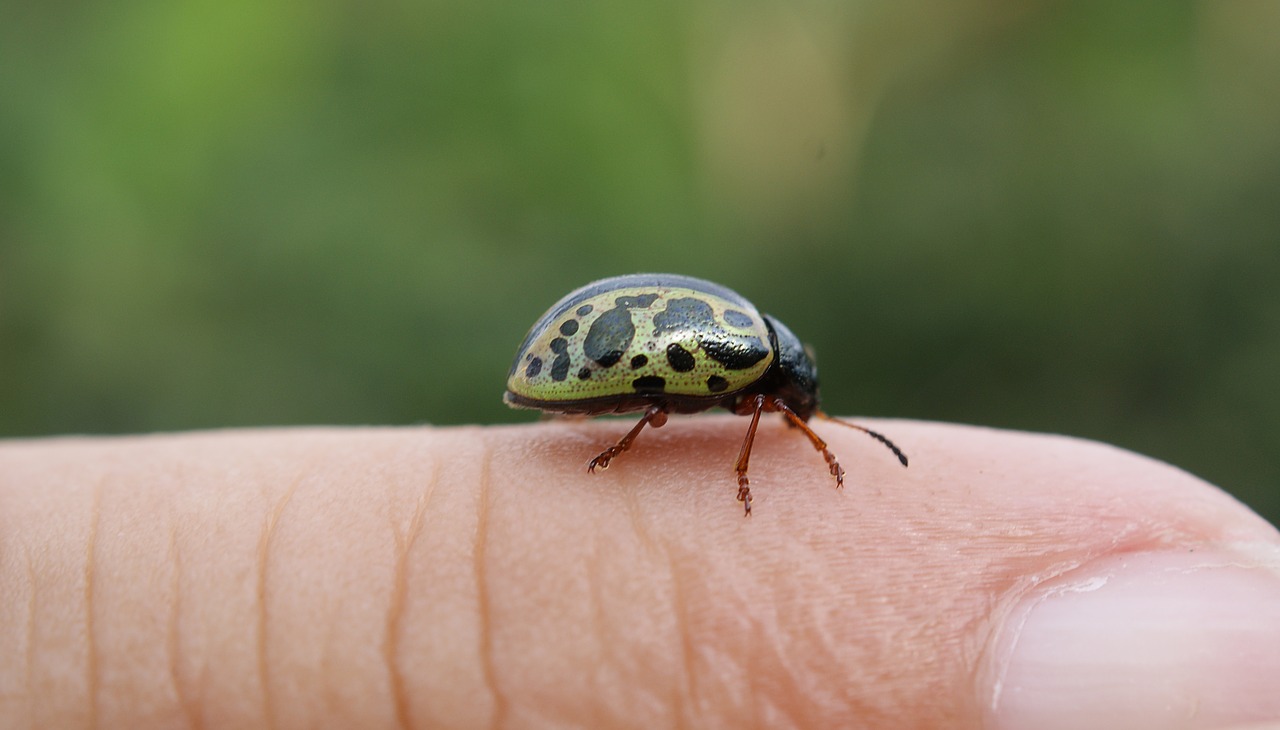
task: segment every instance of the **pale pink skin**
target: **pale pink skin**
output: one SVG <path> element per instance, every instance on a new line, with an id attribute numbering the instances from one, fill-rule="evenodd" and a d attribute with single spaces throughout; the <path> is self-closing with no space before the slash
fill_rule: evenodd
<path id="1" fill-rule="evenodd" d="M 1030 590 L 1089 562 L 1125 553 L 1279 541 L 1275 529 L 1226 494 L 1173 467 L 1104 445 L 1066 438 L 929 423 L 857 420 L 893 439 L 911 458 L 909 469 L 864 434 L 814 421 L 849 474 L 841 492 L 807 439 L 774 416 L 762 420 L 750 467 L 755 514 L 744 519 L 732 467 L 748 420 L 727 416 L 676 417 L 641 436 L 608 470 L 588 475 L 585 462 L 626 432 L 630 421 L 552 422 L 510 427 L 251 430 L 117 438 L 16 441 L 0 444 L 0 727 L 275 727 L 838 727 L 980 727 L 988 710 L 983 666 L 995 629 Z"/>

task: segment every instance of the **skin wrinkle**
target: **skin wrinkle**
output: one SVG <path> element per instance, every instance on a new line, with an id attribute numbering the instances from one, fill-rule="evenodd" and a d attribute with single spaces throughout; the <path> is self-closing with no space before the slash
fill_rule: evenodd
<path id="1" fill-rule="evenodd" d="M 410 707 L 404 676 L 399 666 L 399 649 L 403 632 L 404 609 L 408 592 L 409 559 L 415 546 L 425 527 L 425 518 L 440 480 L 441 473 L 438 463 L 432 472 L 425 491 L 419 498 L 406 535 L 393 519 L 392 526 L 397 554 L 395 563 L 393 592 L 387 618 L 387 636 L 384 654 L 387 663 L 397 723 L 400 728 L 411 728 Z"/>
<path id="2" fill-rule="evenodd" d="M 593 676 L 598 681 L 603 677 L 602 666 L 618 666 L 618 661 L 612 650 L 613 643 L 610 639 L 610 629 L 602 591 L 603 581 L 599 578 L 602 565 L 598 539 L 593 539 L 590 543 L 587 556 L 588 574 L 588 588 L 591 604 L 592 627 L 594 632 L 599 653 L 598 661 L 594 662 Z M 591 727 L 604 727 L 604 709 L 595 703 L 591 703 Z"/>
<path id="3" fill-rule="evenodd" d="M 35 650 L 37 605 L 36 597 L 37 589 L 37 573 L 32 556 L 30 547 L 24 545 L 24 553 L 29 587 L 26 656 L 27 678 L 26 686 L 27 710 L 27 717 L 34 717 L 33 693 L 31 692 L 36 656 Z"/>
<path id="4" fill-rule="evenodd" d="M 177 526 L 175 521 L 170 523 L 169 538 L 169 553 L 173 566 L 171 584 L 172 600 L 166 640 L 169 659 L 169 669 L 176 700 L 190 728 L 198 729 L 203 727 L 200 715 L 186 691 L 181 676 L 179 657 L 180 638 L 179 633 L 179 621 L 182 608 L 181 592 L 182 562 L 178 547 Z"/>
<path id="5" fill-rule="evenodd" d="M 322 642 L 319 655 L 317 676 L 327 678 L 337 676 L 335 669 L 333 643 L 338 630 L 330 623 L 329 629 Z M 322 681 L 320 693 L 323 699 L 321 705 L 330 716 L 338 717 L 342 708 L 342 699 L 333 682 Z M 337 661 L 341 664 L 341 658 Z"/>
<path id="6" fill-rule="evenodd" d="M 770 577 L 762 575 L 772 587 L 770 592 L 779 598 L 793 596 L 790 601 L 767 602 L 745 612 L 749 625 L 743 634 L 748 646 L 743 653 L 752 716 L 760 727 L 805 727 L 810 716 L 822 713 L 819 703 L 835 701 L 830 694 L 821 690 L 805 691 L 811 662 L 823 663 L 824 650 L 831 645 L 809 636 L 796 635 L 815 623 L 821 625 L 821 617 L 803 602 L 795 602 L 789 574 Z M 815 647 L 812 653 L 801 658 L 787 650 L 794 643 Z M 807 696 L 809 701 L 800 705 L 787 699 Z"/>
<path id="7" fill-rule="evenodd" d="M 780 703 L 777 698 L 806 696 L 801 689 L 800 671 L 784 647 L 778 645 L 788 628 L 782 628 L 777 605 L 768 609 L 774 625 L 770 628 L 759 627 L 748 634 L 753 637 L 773 637 L 769 642 L 753 641 L 759 649 L 748 656 L 758 657 L 755 665 L 771 667 L 771 671 L 749 671 L 752 698 L 757 708 L 752 716 L 774 727 L 780 726 L 779 718 L 786 719 L 785 726 L 802 727 L 803 708 Z M 770 677 L 768 683 L 764 684 L 764 677 Z"/>
<path id="8" fill-rule="evenodd" d="M 684 726 L 685 713 L 696 707 L 698 691 L 695 667 L 695 653 L 691 638 L 688 604 L 679 567 L 670 550 L 665 550 L 672 580 L 672 599 L 675 622 L 674 628 L 680 640 L 681 657 L 685 678 L 685 697 L 681 697 L 677 690 L 676 694 L 677 702 L 675 708 L 678 726 Z"/>
<path id="9" fill-rule="evenodd" d="M 98 545 L 98 536 L 104 487 L 103 480 L 99 480 L 93 487 L 91 499 L 89 532 L 87 543 L 84 581 L 85 625 L 87 649 L 86 658 L 88 724 L 90 728 L 97 728 L 99 706 L 98 699 L 99 671 L 95 631 L 94 608 L 94 581 L 96 569 L 96 556 Z"/>
<path id="10" fill-rule="evenodd" d="M 628 487 L 622 490 L 623 502 L 634 533 L 646 555 L 657 557 L 665 557 L 673 591 L 672 607 L 676 622 L 674 628 L 680 641 L 682 654 L 684 658 L 684 677 L 686 685 L 693 675 L 690 667 L 691 651 L 688 633 L 682 630 L 681 622 L 679 585 L 675 573 L 675 563 L 671 556 L 671 551 L 657 540 L 644 520 L 645 513 L 641 508 L 641 501 L 637 489 Z M 688 710 L 687 696 L 678 691 L 681 683 L 677 681 L 671 683 L 672 706 L 668 718 L 677 730 L 686 727 L 684 715 Z"/>
<path id="11" fill-rule="evenodd" d="M 621 490 L 624 506 L 633 528 L 634 534 L 646 552 L 651 555 L 656 555 L 660 553 L 660 549 L 644 522 L 644 512 L 641 508 L 641 502 L 636 489 L 628 487 Z"/>
<path id="12" fill-rule="evenodd" d="M 480 493 L 477 502 L 477 519 L 474 554 L 474 567 L 480 628 L 479 656 L 484 680 L 494 700 L 493 727 L 498 728 L 504 727 L 509 711 L 508 699 L 498 685 L 493 643 L 493 625 L 494 619 L 488 583 L 489 576 L 486 563 L 489 527 L 493 449 L 486 440 L 483 445 L 484 452 L 480 459 L 481 469 L 478 482 Z"/>
<path id="13" fill-rule="evenodd" d="M 301 474 L 289 486 L 285 494 L 268 516 L 258 549 L 258 579 L 256 587 L 256 595 L 258 612 L 257 639 L 257 660 L 262 696 L 262 708 L 265 725 L 269 728 L 275 727 L 275 718 L 271 690 L 269 684 L 268 659 L 268 607 L 266 598 L 269 558 L 269 554 L 279 521 L 302 481 Z"/>

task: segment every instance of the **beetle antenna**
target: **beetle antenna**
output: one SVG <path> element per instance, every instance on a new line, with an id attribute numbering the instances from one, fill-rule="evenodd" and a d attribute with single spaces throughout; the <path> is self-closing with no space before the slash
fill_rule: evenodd
<path id="1" fill-rule="evenodd" d="M 832 422 L 857 430 L 861 431 L 878 441 L 892 451 L 904 467 L 908 467 L 908 458 L 893 442 L 883 435 L 877 432 L 861 426 L 831 416 L 821 411 L 817 411 L 816 414 L 823 419 Z"/>

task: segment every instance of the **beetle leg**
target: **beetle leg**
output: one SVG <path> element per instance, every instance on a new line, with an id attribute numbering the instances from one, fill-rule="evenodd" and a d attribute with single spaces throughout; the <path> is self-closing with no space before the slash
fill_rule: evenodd
<path id="1" fill-rule="evenodd" d="M 772 404 L 772 409 L 782 412 L 790 424 L 798 428 L 808 437 L 815 449 L 821 452 L 828 465 L 830 473 L 836 478 L 838 489 L 844 486 L 844 470 L 839 464 L 834 454 L 827 448 L 827 444 L 798 416 L 783 402 L 776 398 Z"/>
<path id="2" fill-rule="evenodd" d="M 655 428 L 664 425 L 668 417 L 663 403 L 650 406 L 637 424 L 613 446 L 607 449 L 591 460 L 588 465 L 588 472 L 594 472 L 597 468 L 607 469 L 612 459 L 627 450 L 647 423 Z"/>
<path id="3" fill-rule="evenodd" d="M 758 395 L 751 401 L 745 401 L 739 405 L 738 412 L 744 415 L 747 411 L 753 415 L 735 466 L 739 489 L 736 499 L 744 504 L 744 516 L 749 516 L 751 512 L 751 499 L 748 474 L 749 460 L 760 417 L 765 405 L 765 399 L 763 395 Z"/>

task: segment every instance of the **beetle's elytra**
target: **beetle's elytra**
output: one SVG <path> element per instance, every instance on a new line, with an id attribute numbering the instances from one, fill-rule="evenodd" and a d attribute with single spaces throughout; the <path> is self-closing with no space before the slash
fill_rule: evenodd
<path id="1" fill-rule="evenodd" d="M 825 443 L 807 424 L 814 415 L 863 431 L 888 447 L 906 467 L 908 458 L 882 434 L 826 416 L 819 408 L 817 371 L 813 361 L 793 332 L 732 290 L 708 281 L 674 274 L 633 274 L 595 281 L 563 297 L 536 322 L 520 346 L 509 374 L 504 399 L 509 406 L 562 414 L 598 415 L 644 411 L 640 421 L 618 442 L 589 461 L 588 469 L 606 468 L 611 460 L 629 448 L 646 424 L 656 428 L 666 423 L 668 413 L 692 413 L 718 407 L 752 418 L 736 464 L 738 495 L 748 516 L 752 509 L 747 466 L 761 412 L 780 412 L 820 450 L 840 488 L 845 473 Z"/>

